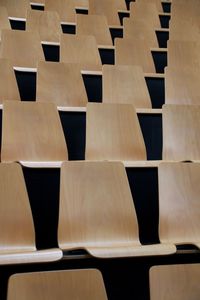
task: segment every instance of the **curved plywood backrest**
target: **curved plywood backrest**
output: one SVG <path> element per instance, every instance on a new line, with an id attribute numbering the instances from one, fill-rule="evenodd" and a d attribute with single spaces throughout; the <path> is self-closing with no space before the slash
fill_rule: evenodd
<path id="1" fill-rule="evenodd" d="M 60 42 L 60 36 L 62 32 L 61 28 L 60 19 L 58 13 L 54 11 L 47 11 L 29 10 L 27 14 L 26 26 L 26 30 L 31 31 L 36 31 L 39 33 L 41 42 L 42 41 L 49 42 Z"/>
<path id="2" fill-rule="evenodd" d="M 0 41 L 1 39 L 1 30 L 4 29 L 11 29 L 11 27 L 8 17 L 8 13 L 6 7 L 0 6 Z"/>
<path id="3" fill-rule="evenodd" d="M 198 24 L 193 23 L 186 19 L 173 18 L 172 21 L 170 19 L 170 23 L 169 40 L 174 41 L 191 41 L 195 42 L 199 40 L 200 38 L 200 30 L 199 32 L 200 26 L 200 21 L 199 24 L 196 22 Z"/>
<path id="4" fill-rule="evenodd" d="M 153 266 L 150 270 L 150 300 L 180 300 L 199 299 L 200 295 L 200 287 L 199 283 L 200 273 L 200 264 L 183 264 L 179 265 L 171 265 Z"/>
<path id="5" fill-rule="evenodd" d="M 86 126 L 86 159 L 89 160 L 146 160 L 146 151 L 144 141 L 135 109 L 132 104 L 103 104 L 87 103 Z"/>
<path id="6" fill-rule="evenodd" d="M 67 160 L 68 154 L 63 131 L 57 110 L 54 104 L 50 103 L 23 102 L 13 101 L 5 101 L 3 108 L 3 118 L 2 141 L 2 145 L 1 160 L 4 162 L 23 161 L 28 162 L 57 162 Z"/>
<path id="7" fill-rule="evenodd" d="M 51 102 L 55 103 L 59 107 L 67 107 L 72 106 L 76 107 L 81 106 L 86 106 L 87 100 L 87 95 L 84 84 L 79 65 L 66 63 L 48 62 L 39 62 L 37 69 L 37 82 L 36 97 L 36 101 L 47 102 Z"/>
<path id="8" fill-rule="evenodd" d="M 75 7 L 86 8 L 84 9 L 89 9 L 89 0 L 75 0 Z"/>
<path id="9" fill-rule="evenodd" d="M 192 0 L 188 2 L 189 1 L 186 0 L 182 1 L 174 1 L 171 5 L 171 15 L 172 19 L 181 20 L 179 21 L 185 20 L 189 21 L 189 22 L 194 24 L 197 22 L 198 25 L 199 21 L 199 14 L 200 4 L 198 0 Z"/>
<path id="10" fill-rule="evenodd" d="M 39 300 L 53 300 L 58 299 L 62 300 L 67 299 L 73 300 L 77 299 L 86 300 L 92 299 L 101 300 L 107 300 L 106 292 L 102 276 L 99 270 L 93 269 L 85 269 L 81 270 L 68 270 L 62 271 L 40 272 L 29 273 L 12 275 L 9 280 L 8 291 L 8 300 L 26 300 L 27 298 L 30 300 L 38 299 Z"/>
<path id="11" fill-rule="evenodd" d="M 163 159 L 166 160 L 183 161 L 192 160 L 200 160 L 200 105 L 164 105 L 163 108 Z"/>
<path id="12" fill-rule="evenodd" d="M 200 79 L 199 68 L 183 68 L 178 68 L 169 67 L 165 68 L 165 103 L 168 104 L 179 104 L 181 105 L 186 104 L 190 104 L 190 105 L 194 104 L 198 105 L 200 104 L 200 100 L 199 85 Z"/>
<path id="13" fill-rule="evenodd" d="M 20 96 L 16 79 L 13 67 L 9 61 L 9 60 L 4 59 L 0 59 L 0 104 L 1 104 L 6 100 L 20 100 Z"/>
<path id="14" fill-rule="evenodd" d="M 133 104 L 137 108 L 151 108 L 151 101 L 145 80 L 143 71 L 140 66 L 122 65 L 113 66 L 109 65 L 103 65 L 103 103 L 120 103 Z"/>
<path id="15" fill-rule="evenodd" d="M 7 7 L 6 8 L 8 12 L 9 17 L 20 18 L 26 18 L 27 10 L 31 8 L 29 0 L 1 0 L 1 6 Z"/>
<path id="16" fill-rule="evenodd" d="M 102 15 L 83 15 L 79 14 L 78 13 L 77 18 L 76 35 L 93 35 L 96 39 L 97 44 L 105 46 L 104 45 L 108 46 L 113 44 L 106 17 Z"/>
<path id="17" fill-rule="evenodd" d="M 76 13 L 75 9 L 75 5 L 74 0 L 52 0 L 45 0 L 45 11 L 56 11 L 58 14 L 60 18 L 61 22 L 66 23 L 75 23 Z"/>
<path id="18" fill-rule="evenodd" d="M 79 63 L 81 67 L 81 70 L 89 71 L 93 70 L 98 71 L 102 70 L 102 66 L 100 56 L 98 49 L 96 40 L 94 36 L 85 36 L 69 35 L 63 34 L 62 36 L 61 34 L 60 56 L 60 61 L 62 62 L 73 63 Z"/>
<path id="19" fill-rule="evenodd" d="M 193 244 L 200 248 L 200 203 L 199 199 L 200 187 L 199 183 L 200 179 L 200 163 L 161 163 L 158 168 L 159 188 L 159 236 L 162 243 L 170 243 L 178 245 L 181 244 Z"/>
<path id="20" fill-rule="evenodd" d="M 5 58 L 10 60 L 11 64 L 16 67 L 29 68 L 36 68 L 37 61 L 41 60 L 45 60 L 44 55 L 40 41 L 39 34 L 36 32 L 32 32 L 17 30 L 2 30 L 1 53 L 1 58 Z"/>
<path id="21" fill-rule="evenodd" d="M 147 4 L 151 3 L 155 4 L 158 12 L 163 12 L 163 8 L 161 2 L 161 0 L 136 0 L 136 3 L 141 3 L 139 4 L 143 3 L 146 4 L 149 3 Z"/>
<path id="22" fill-rule="evenodd" d="M 158 11 L 155 3 L 151 2 L 151 3 L 137 1 L 135 2 L 131 2 L 130 5 L 130 19 L 136 19 L 138 20 L 145 19 L 150 28 L 156 29 L 154 28 L 160 28 L 160 22 L 158 14 Z"/>

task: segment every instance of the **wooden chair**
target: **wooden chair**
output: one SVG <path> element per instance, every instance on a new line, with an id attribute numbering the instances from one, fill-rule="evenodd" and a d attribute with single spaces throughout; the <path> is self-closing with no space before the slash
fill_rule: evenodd
<path id="1" fill-rule="evenodd" d="M 77 35 L 93 35 L 96 39 L 98 45 L 109 46 L 113 45 L 111 35 L 109 29 L 107 20 L 105 16 L 101 15 L 84 15 L 78 14 L 77 17 L 77 24 L 76 31 Z"/>
<path id="2" fill-rule="evenodd" d="M 13 68 L 9 60 L 4 59 L 0 59 L 0 104 L 1 104 L 6 100 L 20 100 L 20 96 L 16 80 Z"/>
<path id="3" fill-rule="evenodd" d="M 43 300 L 47 299 L 52 300 L 58 299 L 63 300 L 77 300 L 75 299 L 86 300 L 92 299 L 101 300 L 107 300 L 107 296 L 102 276 L 99 270 L 93 269 L 83 269 L 81 270 L 73 270 L 37 272 L 32 273 L 16 274 L 12 275 L 9 279 L 8 290 L 8 300 L 24 300 L 28 298 L 30 300 L 38 299 L 39 300 Z"/>
<path id="4" fill-rule="evenodd" d="M 154 29 L 156 28 L 160 28 L 161 25 L 160 22 L 158 14 L 158 11 L 155 3 L 151 2 L 142 2 L 139 0 L 140 1 L 132 2 L 130 4 L 130 19 L 138 20 L 142 20 L 142 19 L 146 20 L 146 21 L 150 28 Z"/>
<path id="5" fill-rule="evenodd" d="M 120 39 L 122 38 L 116 38 L 115 41 L 115 48 L 116 46 L 115 55 L 115 61 L 116 65 L 138 65 L 142 67 L 144 72 L 147 73 L 154 73 L 156 72 L 155 67 L 149 45 L 147 40 L 143 40 L 132 38 L 126 38 Z"/>
<path id="6" fill-rule="evenodd" d="M 36 101 L 47 102 L 53 102 L 58 107 L 62 109 L 66 107 L 72 106 L 76 107 L 81 106 L 86 106 L 87 100 L 87 95 L 82 77 L 80 70 L 80 66 L 75 64 L 66 63 L 48 62 L 39 62 L 37 69 L 37 80 L 36 97 Z"/>
<path id="7" fill-rule="evenodd" d="M 200 105 L 167 105 L 167 104 L 163 106 L 163 159 L 173 161 L 191 161 L 200 160 Z"/>
<path id="8" fill-rule="evenodd" d="M 118 26 L 120 25 L 120 21 L 118 13 L 119 10 L 127 10 L 125 1 L 123 0 L 100 0 L 102 1 L 94 0 L 89 0 L 89 14 L 96 15 L 102 15 L 106 16 L 108 23 L 110 27 L 114 26 Z"/>
<path id="9" fill-rule="evenodd" d="M 1 158 L 2 162 L 9 162 L 20 161 L 22 164 L 30 166 L 47 166 L 55 164 L 60 165 L 61 162 L 67 160 L 68 154 L 62 127 L 57 110 L 54 104 L 50 103 L 20 102 L 16 101 L 6 101 L 3 106 L 3 114 L 2 147 Z"/>
<path id="10" fill-rule="evenodd" d="M 169 254 L 174 251 L 174 247 L 168 247 L 168 245 L 141 245 L 139 240 L 137 219 L 127 177 L 123 164 L 119 162 L 88 162 L 84 161 L 80 162 L 63 162 L 61 169 L 60 202 L 58 233 L 58 239 L 59 247 L 63 250 L 84 249 L 93 256 L 101 258 L 109 258 L 120 257 L 137 256 L 160 255 Z"/>
<path id="11" fill-rule="evenodd" d="M 200 79 L 199 68 L 182 68 L 178 68 L 169 67 L 165 68 L 165 103 L 168 104 L 182 104 L 180 105 L 189 104 L 193 104 L 197 105 L 200 104 L 200 100 L 199 85 Z"/>
<path id="12" fill-rule="evenodd" d="M 27 10 L 31 8 L 29 0 L 1 0 L 1 6 L 2 6 L 6 7 L 9 17 L 21 19 L 25 19 L 26 18 Z"/>
<path id="13" fill-rule="evenodd" d="M 150 272 L 150 290 L 151 300 L 186 300 L 199 299 L 200 295 L 200 287 L 199 283 L 200 271 L 200 264 L 181 264 L 179 265 L 165 265 L 155 266 L 151 267 Z"/>
<path id="14" fill-rule="evenodd" d="M 144 77 L 144 74 L 140 66 L 122 65 L 113 66 L 109 65 L 103 65 L 103 103 L 120 103 L 133 104 L 137 108 L 151 108 L 151 100 L 149 94 Z"/>
<path id="15" fill-rule="evenodd" d="M 1 46 L 0 57 L 8 59 L 14 67 L 27 68 L 36 68 L 37 61 L 41 60 L 45 60 L 42 48 L 40 41 L 39 34 L 36 32 L 32 32 L 17 30 L 2 30 L 2 37 Z"/>
<path id="16" fill-rule="evenodd" d="M 74 0 L 55 0 L 57 1 L 51 0 L 45 0 L 45 10 L 48 11 L 56 11 L 58 14 L 62 23 L 66 23 L 71 24 L 69 23 L 75 24 L 76 13 L 75 9 L 75 5 Z"/>
<path id="17" fill-rule="evenodd" d="M 29 201 L 21 166 L 15 163 L 7 164 L 9 163 L 4 164 L 0 163 L 0 224 L 1 228 L 0 241 L 0 265 L 45 262 L 55 261 L 62 258 L 62 253 L 59 249 L 39 250 L 36 249 L 35 240 L 35 234 L 30 205 L 29 206 Z"/>
<path id="18" fill-rule="evenodd" d="M 0 6 L 0 42 L 1 40 L 1 30 L 4 29 L 11 29 L 10 23 L 8 17 L 8 13 L 6 8 L 2 6 Z"/>
<path id="19" fill-rule="evenodd" d="M 131 160 L 146 160 L 146 150 L 141 130 L 134 106 L 130 104 L 103 104 L 87 103 L 86 128 L 86 160 L 124 160 L 122 161 Z"/>
<path id="20" fill-rule="evenodd" d="M 29 10 L 27 14 L 26 29 L 26 30 L 31 31 L 36 31 L 38 32 L 40 36 L 40 40 L 43 42 L 54 42 L 59 43 L 60 41 L 60 36 L 62 32 L 61 28 L 60 19 L 58 13 L 54 11 L 45 11 L 33 10 Z"/>
<path id="21" fill-rule="evenodd" d="M 80 66 L 81 70 L 90 71 L 100 71 L 102 70 L 102 66 L 99 52 L 98 51 L 97 44 L 96 40 L 94 36 L 84 36 L 70 35 L 63 34 L 61 37 L 60 56 L 60 60 L 61 62 L 72 63 L 76 63 L 80 64 Z"/>

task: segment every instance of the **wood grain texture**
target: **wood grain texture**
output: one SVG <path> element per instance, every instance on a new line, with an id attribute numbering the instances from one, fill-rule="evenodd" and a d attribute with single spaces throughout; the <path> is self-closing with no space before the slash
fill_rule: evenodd
<path id="1" fill-rule="evenodd" d="M 86 15 L 78 14 L 76 18 L 77 19 L 76 34 L 79 35 L 91 35 L 95 37 L 98 45 L 113 45 L 111 35 L 109 29 L 107 20 L 105 16 L 101 15 Z"/>
<path id="2" fill-rule="evenodd" d="M 150 269 L 150 288 L 151 300 L 195 300 L 199 299 L 200 295 L 200 287 L 199 283 L 200 273 L 200 264 L 182 264 L 180 265 L 171 265 L 155 266 Z"/>
<path id="3" fill-rule="evenodd" d="M 67 148 L 62 127 L 57 110 L 54 104 L 50 103 L 6 101 L 3 107 L 3 118 L 2 141 L 2 147 L 1 158 L 3 162 L 22 161 L 38 162 L 39 161 L 45 162 L 52 161 L 62 161 L 67 160 L 68 155 L 67 152 Z"/>
<path id="4" fill-rule="evenodd" d="M 102 75 L 103 82 L 103 103 L 118 103 L 133 104 L 137 108 L 151 108 L 151 101 L 145 80 L 143 71 L 140 66 L 122 65 L 113 66 L 109 65 L 103 65 L 103 77 Z"/>
<path id="5" fill-rule="evenodd" d="M 62 32 L 59 15 L 56 11 L 46 11 L 32 10 L 27 11 L 26 30 L 30 31 L 34 31 L 38 32 L 40 37 L 40 41 L 55 42 L 60 42 L 60 36 Z"/>
<path id="6" fill-rule="evenodd" d="M 87 103 L 86 126 L 86 159 L 89 160 L 146 160 L 146 151 L 144 141 L 135 109 L 131 104 L 103 104 Z"/>
<path id="7" fill-rule="evenodd" d="M 37 61 L 41 60 L 45 60 L 42 48 L 40 41 L 39 34 L 36 32 L 32 32 L 17 30 L 2 30 L 2 37 L 0 53 L 0 57 L 10 60 L 12 66 L 19 67 L 36 68 Z"/>
<path id="8" fill-rule="evenodd" d="M 199 16 L 200 4 L 198 0 L 192 0 L 188 2 L 189 1 L 186 0 L 182 1 L 174 1 L 171 6 L 171 19 L 176 19 L 178 24 L 178 20 L 183 21 L 181 20 L 186 20 L 191 24 L 199 24 Z"/>
<path id="9" fill-rule="evenodd" d="M 137 219 L 130 189 L 125 169 L 122 163 L 118 162 L 89 162 L 63 162 L 61 169 L 60 204 L 58 234 L 58 239 L 59 247 L 64 250 L 77 249 L 84 249 L 94 256 L 104 258 L 115 257 L 138 256 L 143 256 L 161 254 L 168 254 L 173 252 L 174 248 L 167 245 L 154 245 L 142 246 L 139 240 Z"/>
<path id="10" fill-rule="evenodd" d="M 4 29 L 11 29 L 11 27 L 8 17 L 8 13 L 6 7 L 0 6 L 0 41 L 1 39 L 1 30 Z"/>
<path id="11" fill-rule="evenodd" d="M 45 10 L 48 11 L 56 11 L 58 14 L 60 18 L 61 22 L 71 23 L 75 23 L 76 13 L 75 9 L 75 5 L 74 0 L 52 0 L 45 0 Z"/>
<path id="12" fill-rule="evenodd" d="M 162 243 L 173 244 L 189 244 L 198 245 L 200 238 L 200 206 L 199 199 L 200 187 L 199 183 L 200 177 L 200 163 L 163 163 L 158 166 L 159 184 L 159 235 Z"/>
<path id="13" fill-rule="evenodd" d="M 96 15 L 102 15 L 106 16 L 109 26 L 118 25 L 120 25 L 120 21 L 118 13 L 119 10 L 127 10 L 125 1 L 123 0 L 114 0 L 116 1 L 108 0 L 100 0 L 102 1 L 96 0 L 89 0 L 89 14 Z"/>
<path id="14" fill-rule="evenodd" d="M 150 0 L 152 1 L 146 0 L 136 0 L 136 2 L 141 4 L 142 3 L 146 4 L 153 3 L 156 5 L 157 11 L 158 12 L 163 12 L 163 8 L 162 5 L 161 0 Z"/>
<path id="15" fill-rule="evenodd" d="M 89 0 L 75 0 L 75 7 L 80 7 L 89 9 Z"/>
<path id="16" fill-rule="evenodd" d="M 198 21 L 192 23 L 187 19 L 182 19 L 175 17 L 170 20 L 170 24 L 169 39 L 172 41 L 191 41 L 195 42 L 200 40 L 200 22 Z"/>
<path id="17" fill-rule="evenodd" d="M 8 12 L 9 17 L 22 18 L 26 18 L 27 10 L 31 8 L 29 0 L 1 0 L 1 6 L 7 7 L 6 8 Z"/>
<path id="18" fill-rule="evenodd" d="M 60 56 L 60 60 L 61 62 L 72 63 L 79 63 L 82 71 L 83 70 L 88 71 L 88 70 L 95 71 L 93 70 L 98 71 L 102 70 L 102 66 L 100 56 L 98 49 L 96 40 L 94 36 L 83 36 L 69 35 L 63 34 L 62 36 L 61 34 Z"/>
<path id="19" fill-rule="evenodd" d="M 64 300 L 78 300 L 76 299 L 87 300 L 91 299 L 100 300 L 107 300 L 106 290 L 105 289 L 103 279 L 101 274 L 99 270 L 93 269 L 85 269 L 83 270 L 68 270 L 62 271 L 40 272 L 29 273 L 12 275 L 9 280 L 8 291 L 8 300 L 36 300 L 34 299 L 43 300 L 53 300 L 57 299 Z"/>
<path id="20" fill-rule="evenodd" d="M 0 104 L 1 104 L 6 100 L 20 100 L 20 96 L 16 79 L 14 71 L 12 66 L 9 60 L 4 59 L 0 59 Z"/>
<path id="21" fill-rule="evenodd" d="M 142 2 L 139 0 L 140 1 L 132 2 L 130 4 L 130 19 L 141 20 L 141 19 L 145 19 L 150 28 L 154 29 L 156 28 L 160 28 L 161 24 L 159 19 L 158 12 L 156 4 L 152 2 L 148 3 L 145 1 L 146 2 Z"/>
<path id="22" fill-rule="evenodd" d="M 199 105 L 200 103 L 199 85 L 200 79 L 199 68 L 183 68 L 174 68 L 172 67 L 168 68 L 169 67 L 165 68 L 165 103 L 168 104 L 174 104 Z"/>
<path id="23" fill-rule="evenodd" d="M 39 62 L 37 69 L 37 78 L 36 97 L 36 101 L 45 102 L 53 102 L 56 106 L 63 107 L 82 107 L 86 106 L 87 100 L 87 95 L 84 84 L 79 65 L 67 63 L 47 62 Z"/>
<path id="24" fill-rule="evenodd" d="M 196 160 L 200 160 L 200 106 L 196 105 L 167 105 L 167 104 L 163 106 L 163 160 L 179 161 Z"/>

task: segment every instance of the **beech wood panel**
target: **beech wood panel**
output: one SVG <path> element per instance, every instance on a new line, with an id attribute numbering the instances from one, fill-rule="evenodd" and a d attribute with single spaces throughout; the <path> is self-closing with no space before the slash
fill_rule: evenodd
<path id="1" fill-rule="evenodd" d="M 147 24 L 153 29 L 158 28 L 161 26 L 158 14 L 158 11 L 155 3 L 149 3 L 137 1 L 138 2 L 131 2 L 130 5 L 130 18 L 132 19 L 139 20 L 143 19 L 146 20 Z"/>
<path id="2" fill-rule="evenodd" d="M 136 0 L 137 3 L 142 3 L 146 4 L 149 3 L 147 4 L 151 3 L 155 3 L 156 7 L 158 12 L 163 12 L 163 8 L 161 2 L 161 0 L 150 0 L 152 1 L 146 0 Z"/>
<path id="3" fill-rule="evenodd" d="M 200 97 L 199 88 L 200 76 L 199 69 L 194 67 L 195 68 L 183 68 L 175 68 L 171 67 L 169 68 L 165 68 L 165 103 L 168 104 L 186 104 L 190 105 L 194 104 L 199 105 L 200 103 Z"/>
<path id="4" fill-rule="evenodd" d="M 195 42 L 200 40 L 200 22 L 190 22 L 188 19 L 184 20 L 186 19 L 173 18 L 172 21 L 170 19 L 170 26 L 169 24 L 170 29 L 169 34 L 169 39 L 173 41 L 191 41 Z"/>
<path id="5" fill-rule="evenodd" d="M 52 0 L 45 0 L 45 10 L 48 11 L 56 11 L 58 14 L 60 18 L 61 22 L 71 23 L 75 23 L 76 13 L 75 9 L 75 5 L 74 0 Z"/>
<path id="6" fill-rule="evenodd" d="M 36 32 L 32 32 L 17 30 L 2 30 L 2 36 L 0 56 L 1 58 L 5 58 L 10 60 L 12 66 L 17 67 L 36 68 L 37 61 L 41 60 L 45 60 L 42 48 L 40 41 L 39 34 Z"/>
<path id="7" fill-rule="evenodd" d="M 0 42 L 1 40 L 1 30 L 4 29 L 11 29 L 10 23 L 8 17 L 8 13 L 6 7 L 0 6 Z"/>
<path id="8" fill-rule="evenodd" d="M 164 105 L 163 108 L 163 159 L 168 160 L 175 161 L 200 160 L 200 105 Z"/>
<path id="9" fill-rule="evenodd" d="M 60 58 L 61 63 L 62 62 L 73 63 L 79 63 L 81 67 L 81 70 L 90 71 L 98 71 L 102 70 L 102 66 L 100 56 L 98 49 L 96 40 L 94 36 L 87 36 L 67 35 L 63 34 L 64 35 L 61 35 Z"/>
<path id="10" fill-rule="evenodd" d="M 134 106 L 130 104 L 103 104 L 87 103 L 86 126 L 86 159 L 89 160 L 146 160 L 146 150 L 141 130 Z"/>
<path id="11" fill-rule="evenodd" d="M 51 103 L 22 102 L 14 101 L 6 101 L 3 106 L 2 147 L 1 158 L 3 162 L 21 161 L 40 162 L 62 161 L 67 160 L 68 155 L 64 135 L 58 113 L 55 105 Z"/>
<path id="12" fill-rule="evenodd" d="M 80 7 L 89 9 L 89 0 L 75 0 L 75 5 L 76 7 Z"/>
<path id="13" fill-rule="evenodd" d="M 0 104 L 1 104 L 6 100 L 20 100 L 20 96 L 17 84 L 16 79 L 13 68 L 9 60 L 4 59 L 0 59 Z"/>
<path id="14" fill-rule="evenodd" d="M 8 12 L 9 17 L 20 18 L 26 18 L 27 12 L 27 10 L 31 8 L 29 0 L 1 0 L 1 6 L 7 7 L 6 8 Z"/>
<path id="15" fill-rule="evenodd" d="M 37 80 L 36 101 L 49 102 L 53 102 L 56 106 L 63 107 L 82 107 L 86 106 L 87 100 L 87 95 L 81 73 L 79 65 L 74 64 L 51 62 L 39 62 L 37 70 Z"/>
<path id="16" fill-rule="evenodd" d="M 100 45 L 113 45 L 111 35 L 109 29 L 108 23 L 106 17 L 102 15 L 85 15 L 77 14 L 77 19 L 76 34 L 79 35 L 93 35 L 96 39 L 97 44 Z"/>
<path id="17" fill-rule="evenodd" d="M 62 250 L 79 249 L 86 249 L 92 256 L 104 258 L 115 257 L 140 256 L 170 254 L 175 251 L 174 246 L 160 245 L 162 244 L 142 246 L 139 240 L 137 219 L 128 180 L 123 164 L 119 162 L 89 162 L 84 161 L 80 162 L 63 162 L 61 169 L 60 202 L 58 234 L 58 242 L 59 246 Z"/>
<path id="18" fill-rule="evenodd" d="M 171 17 L 172 19 L 176 19 L 178 24 L 178 21 L 186 20 L 190 23 L 193 24 L 199 24 L 199 16 L 200 4 L 198 0 L 192 0 L 188 2 L 187 0 L 185 1 L 176 1 L 175 2 L 171 4 Z"/>
<path id="19" fill-rule="evenodd" d="M 171 265 L 153 266 L 150 270 L 150 288 L 151 300 L 194 300 L 199 299 L 200 295 L 200 287 L 199 283 L 200 273 L 200 264 L 182 264 L 180 265 Z"/>
<path id="20" fill-rule="evenodd" d="M 115 61 L 116 65 L 140 65 L 143 69 L 144 72 L 149 73 L 155 73 L 155 67 L 150 49 L 150 48 L 147 41 L 134 38 L 116 38 L 115 41 Z"/>
<path id="21" fill-rule="evenodd" d="M 105 289 L 103 279 L 101 274 L 99 270 L 93 269 L 85 269 L 83 270 L 71 270 L 59 271 L 43 272 L 39 272 L 20 274 L 15 274 L 11 276 L 9 280 L 8 291 L 8 300 L 36 300 L 53 300 L 57 299 L 64 300 L 74 300 L 78 299 L 85 300 L 93 299 L 98 300 L 107 300 L 106 290 Z"/>
<path id="22" fill-rule="evenodd" d="M 200 187 L 199 183 L 200 177 L 200 163 L 163 163 L 158 166 L 159 186 L 159 235 L 161 243 L 174 244 L 178 245 L 181 244 L 192 244 L 199 247 L 200 235 L 200 204 L 199 199 Z"/>
<path id="23" fill-rule="evenodd" d="M 61 28 L 60 19 L 58 13 L 54 11 L 49 11 L 30 10 L 27 14 L 26 26 L 26 30 L 31 31 L 36 31 L 39 33 L 41 42 L 42 41 L 53 42 L 60 42 L 60 36 L 62 32 Z"/>
<path id="24" fill-rule="evenodd" d="M 122 65 L 114 66 L 104 65 L 103 68 L 103 103 L 120 103 L 133 104 L 137 108 L 151 108 L 151 101 L 145 80 L 143 71 L 140 66 L 134 66 Z"/>

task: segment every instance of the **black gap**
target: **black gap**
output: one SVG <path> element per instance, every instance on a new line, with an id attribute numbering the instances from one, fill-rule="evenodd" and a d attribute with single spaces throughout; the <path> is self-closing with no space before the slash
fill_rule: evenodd
<path id="1" fill-rule="evenodd" d="M 114 65 L 115 63 L 115 53 L 114 49 L 99 49 L 99 51 L 101 59 L 102 64 L 109 64 Z"/>
<path id="2" fill-rule="evenodd" d="M 162 108 L 162 106 L 165 102 L 165 83 L 164 78 L 159 78 L 145 77 L 146 82 L 151 99 L 152 104 L 152 108 Z"/>
<path id="3" fill-rule="evenodd" d="M 77 256 L 82 255 L 88 255 L 88 252 L 86 250 L 82 249 L 77 249 L 75 250 L 69 250 L 63 251 L 64 256 L 73 255 L 74 256 L 79 255 Z"/>
<path id="4" fill-rule="evenodd" d="M 26 28 L 26 22 L 24 21 L 13 20 L 9 20 L 10 22 L 11 28 L 14 30 L 25 30 Z"/>
<path id="5" fill-rule="evenodd" d="M 169 26 L 170 16 L 167 16 L 159 15 L 161 26 L 163 28 L 169 28 Z"/>
<path id="6" fill-rule="evenodd" d="M 45 60 L 48 61 L 59 62 L 59 55 L 60 55 L 59 53 L 60 49 L 58 48 L 61 48 L 57 45 L 50 45 L 42 44 L 43 51 L 45 56 Z"/>
<path id="7" fill-rule="evenodd" d="M 150 244 L 159 243 L 158 230 L 158 214 L 159 216 L 158 209 L 158 177 L 157 168 L 127 168 L 126 170 L 134 202 L 138 220 L 139 228 L 139 232 L 140 240 L 142 244 Z"/>
<path id="8" fill-rule="evenodd" d="M 171 11 L 171 2 L 167 3 L 166 2 L 162 2 L 163 12 L 168 13 L 172 12 Z"/>
<path id="9" fill-rule="evenodd" d="M 156 31 L 157 41 L 158 39 L 158 44 L 160 48 L 167 48 L 167 42 L 169 38 L 169 32 L 160 31 Z"/>
<path id="10" fill-rule="evenodd" d="M 197 246 L 189 244 L 183 244 L 181 245 L 176 245 L 177 250 L 199 250 L 199 248 Z"/>
<path id="11" fill-rule="evenodd" d="M 155 65 L 156 73 L 164 73 L 164 70 L 167 65 L 167 51 L 164 52 L 160 51 L 161 52 L 157 51 L 151 51 L 153 59 Z"/>
<path id="12" fill-rule="evenodd" d="M 46 7 L 39 5 L 34 5 L 36 4 L 32 5 L 31 4 L 31 8 L 34 10 L 37 10 L 44 11 L 44 8 Z"/>
<path id="13" fill-rule="evenodd" d="M 81 14 L 88 15 L 88 9 L 76 9 L 76 14 Z"/>
<path id="14" fill-rule="evenodd" d="M 1 149 L 2 135 L 2 110 L 0 110 L 0 149 Z"/>
<path id="15" fill-rule="evenodd" d="M 132 2 L 136 2 L 133 0 L 125 0 L 127 8 L 127 10 L 130 10 L 130 3 Z"/>
<path id="16" fill-rule="evenodd" d="M 88 101 L 91 102 L 102 102 L 102 76 L 100 75 L 89 75 L 83 74 L 85 75 L 82 75 L 85 87 L 87 93 Z"/>
<path id="17" fill-rule="evenodd" d="M 119 17 L 120 21 L 120 24 L 123 25 L 123 19 L 125 18 L 129 18 L 130 16 L 130 12 L 118 12 Z"/>
<path id="18" fill-rule="evenodd" d="M 24 101 L 35 101 L 36 99 L 36 79 L 37 73 L 35 72 L 28 72 L 16 71 L 15 69 L 15 74 L 17 82 L 21 100 Z"/>
<path id="19" fill-rule="evenodd" d="M 146 147 L 147 153 L 147 159 L 150 160 L 161 160 L 162 158 L 162 114 L 138 114 L 138 117 L 140 125 L 143 135 Z"/>
<path id="20" fill-rule="evenodd" d="M 69 160 L 84 160 L 85 158 L 85 147 L 86 125 L 86 113 L 78 112 L 59 112 L 62 125 L 67 145 L 68 150 Z"/>
<path id="21" fill-rule="evenodd" d="M 59 197 L 60 175 L 60 169 L 49 169 L 42 168 L 38 169 L 30 168 L 23 168 L 24 175 L 28 193 L 33 216 L 35 228 L 36 236 L 36 244 L 38 249 L 44 249 L 58 247 L 57 238 L 58 215 L 59 209 Z"/>
<path id="22" fill-rule="evenodd" d="M 61 24 L 62 29 L 63 33 L 71 34 L 75 34 L 76 32 L 76 25 Z"/>
<path id="23" fill-rule="evenodd" d="M 123 38 L 123 29 L 120 29 L 110 28 L 110 31 L 112 39 L 113 45 L 114 43 L 115 38 Z"/>

